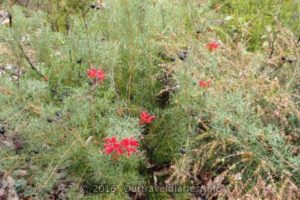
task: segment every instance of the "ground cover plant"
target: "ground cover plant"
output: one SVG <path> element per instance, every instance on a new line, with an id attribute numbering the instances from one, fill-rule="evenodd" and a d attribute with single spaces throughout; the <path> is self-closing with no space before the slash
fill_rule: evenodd
<path id="1" fill-rule="evenodd" d="M 300 170 L 300 111 L 299 32 L 298 24 L 300 8 L 298 1 L 186 0 L 108 0 L 104 1 L 62 0 L 49 1 L 21 0 L 1 2 L 0 51 L 0 199 L 211 199 L 300 199 Z"/>

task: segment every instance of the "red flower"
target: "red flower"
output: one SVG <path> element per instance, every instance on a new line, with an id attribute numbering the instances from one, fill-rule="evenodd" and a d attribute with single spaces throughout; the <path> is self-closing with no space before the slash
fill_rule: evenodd
<path id="1" fill-rule="evenodd" d="M 120 144 L 115 137 L 111 137 L 113 138 L 106 138 L 104 139 L 105 143 L 104 142 L 105 153 L 108 155 L 114 152 L 118 154 L 118 155 L 123 154 L 123 152 Z"/>
<path id="2" fill-rule="evenodd" d="M 209 51 L 217 50 L 215 49 L 219 48 L 220 44 L 218 42 L 214 41 L 215 42 L 211 42 L 207 44 L 207 48 L 209 49 Z"/>
<path id="3" fill-rule="evenodd" d="M 100 81 L 103 81 L 105 78 L 105 74 L 103 70 L 99 69 L 96 74 L 96 78 Z"/>
<path id="4" fill-rule="evenodd" d="M 132 152 L 137 152 L 137 148 L 139 145 L 138 141 L 133 138 L 125 138 L 121 141 L 121 145 L 127 152 L 129 157 L 130 157 Z"/>
<path id="5" fill-rule="evenodd" d="M 151 115 L 145 111 L 143 111 L 140 115 L 140 125 L 146 124 L 150 124 L 156 117 L 157 116 Z"/>
<path id="6" fill-rule="evenodd" d="M 199 82 L 198 83 L 201 88 L 205 88 L 210 86 L 211 82 L 212 81 L 207 81 L 199 80 Z"/>
<path id="7" fill-rule="evenodd" d="M 104 71 L 101 69 L 92 68 L 88 70 L 87 73 L 89 77 L 100 82 L 103 82 L 105 78 L 105 76 L 106 76 Z"/>
<path id="8" fill-rule="evenodd" d="M 88 70 L 87 73 L 90 78 L 96 78 L 97 70 L 96 68 L 92 68 Z"/>
<path id="9" fill-rule="evenodd" d="M 104 139 L 104 145 L 105 154 L 108 155 L 113 154 L 115 158 L 118 158 L 119 155 L 123 155 L 126 151 L 128 155 L 130 157 L 132 153 L 133 153 L 137 152 L 137 148 L 139 145 L 138 141 L 133 138 L 124 138 L 123 140 L 119 141 L 117 141 L 116 137 L 112 136 L 114 137 Z"/>

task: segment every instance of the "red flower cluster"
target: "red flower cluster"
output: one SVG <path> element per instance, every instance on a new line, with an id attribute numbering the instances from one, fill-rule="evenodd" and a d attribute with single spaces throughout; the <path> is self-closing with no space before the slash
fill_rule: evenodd
<path id="1" fill-rule="evenodd" d="M 103 82 L 106 76 L 103 70 L 101 69 L 92 68 L 88 70 L 87 73 L 89 77 L 100 82 Z"/>
<path id="2" fill-rule="evenodd" d="M 198 83 L 201 88 L 205 88 L 210 86 L 211 82 L 210 80 L 208 81 L 199 80 L 199 82 Z"/>
<path id="3" fill-rule="evenodd" d="M 143 111 L 140 115 L 140 125 L 149 124 L 157 117 L 153 115 L 151 115 L 145 111 Z"/>
<path id="4" fill-rule="evenodd" d="M 114 153 L 115 157 L 117 157 L 120 155 L 122 155 L 127 152 L 127 155 L 130 157 L 132 153 L 137 152 L 137 148 L 139 145 L 138 141 L 133 138 L 125 138 L 120 141 L 117 140 L 114 136 L 110 138 L 105 138 L 104 141 L 105 142 L 103 146 L 104 146 L 105 153 L 108 155 Z"/>
<path id="5" fill-rule="evenodd" d="M 218 42 L 214 41 L 215 42 L 211 42 L 207 44 L 207 48 L 209 49 L 209 51 L 217 50 L 215 49 L 219 48 L 220 44 Z"/>

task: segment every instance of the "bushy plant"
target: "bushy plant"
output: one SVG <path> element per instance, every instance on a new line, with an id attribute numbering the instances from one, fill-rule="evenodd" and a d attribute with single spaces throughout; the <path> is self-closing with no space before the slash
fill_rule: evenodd
<path id="1" fill-rule="evenodd" d="M 137 192 L 123 190 L 127 186 L 146 186 L 151 189 L 172 184 L 189 187 L 223 185 L 222 193 L 203 194 L 208 198 L 216 197 L 233 199 L 246 197 L 280 199 L 286 190 L 290 199 L 298 199 L 300 178 L 299 169 L 299 83 L 297 27 L 288 18 L 297 11 L 296 2 L 287 1 L 282 4 L 277 1 L 194 1 L 110 0 L 100 9 L 90 8 L 92 1 L 45 1 L 43 5 L 33 3 L 30 8 L 17 5 L 9 8 L 7 2 L 1 4 L 10 10 L 13 16 L 13 27 L 0 27 L 0 51 L 5 53 L 0 58 L 0 168 L 0 181 L 12 177 L 15 181 L 14 189 L 21 198 L 52 199 L 122 199 L 138 198 L 153 199 L 192 199 L 203 195 L 188 190 L 180 192 Z M 222 28 L 217 22 L 224 14 L 228 15 Z M 252 53 L 246 50 L 262 50 Z M 265 32 L 266 25 L 272 27 Z M 30 12 L 33 7 L 37 12 Z"/>
<path id="2" fill-rule="evenodd" d="M 282 24 L 289 27 L 292 30 L 299 36 L 300 31 L 299 26 L 295 21 L 299 20 L 300 5 L 299 2 L 291 0 L 289 1 L 269 0 L 265 1 L 253 0 L 249 1 L 237 0 L 232 0 L 224 1 L 214 0 L 212 3 L 212 7 L 220 12 L 224 13 L 223 26 L 225 31 L 228 35 L 228 39 L 232 40 L 236 42 L 243 42 L 248 44 L 247 49 L 252 51 L 259 50 L 269 41 L 268 33 L 269 31 L 276 33 L 278 25 Z M 225 37 L 224 32 L 220 31 L 220 35 Z"/>

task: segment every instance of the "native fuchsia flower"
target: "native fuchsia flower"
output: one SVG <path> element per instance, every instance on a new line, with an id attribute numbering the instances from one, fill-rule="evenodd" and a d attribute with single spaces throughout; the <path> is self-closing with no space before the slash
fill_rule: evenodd
<path id="1" fill-rule="evenodd" d="M 92 79 L 97 81 L 98 82 L 102 83 L 105 79 L 106 76 L 104 71 L 101 69 L 92 68 L 87 71 L 88 77 Z"/>
<path id="2" fill-rule="evenodd" d="M 145 111 L 143 111 L 140 115 L 140 125 L 149 124 L 157 117 L 153 115 L 151 115 Z"/>
<path id="3" fill-rule="evenodd" d="M 218 49 L 220 45 L 218 42 L 214 41 L 207 44 L 207 46 L 208 50 L 211 51 Z"/>
<path id="4" fill-rule="evenodd" d="M 112 136 L 114 137 L 104 139 L 104 150 L 106 155 L 108 155 L 113 154 L 114 158 L 118 159 L 118 156 L 123 155 L 124 155 L 126 152 L 129 158 L 133 153 L 134 153 L 138 151 L 137 149 L 140 145 L 136 139 L 132 138 L 125 138 L 120 141 L 117 140 L 116 137 Z"/>
<path id="5" fill-rule="evenodd" d="M 201 88 L 205 88 L 210 86 L 211 85 L 211 81 L 210 80 L 208 81 L 199 80 L 199 82 L 198 83 Z"/>

